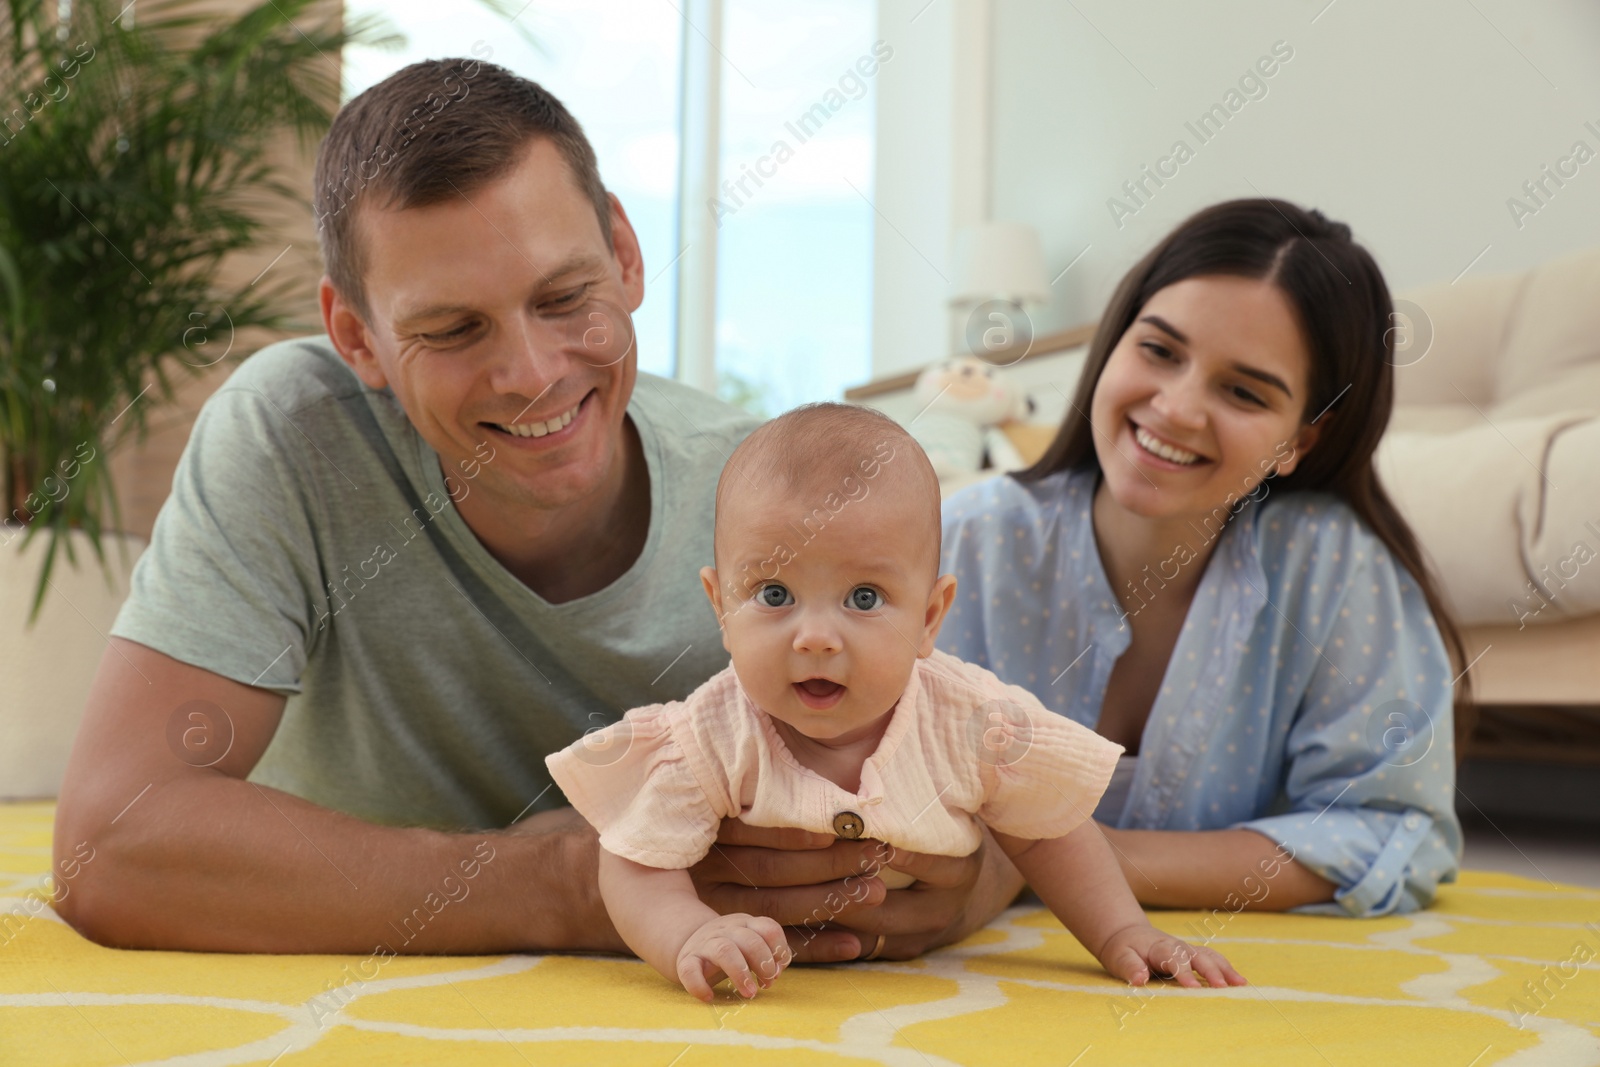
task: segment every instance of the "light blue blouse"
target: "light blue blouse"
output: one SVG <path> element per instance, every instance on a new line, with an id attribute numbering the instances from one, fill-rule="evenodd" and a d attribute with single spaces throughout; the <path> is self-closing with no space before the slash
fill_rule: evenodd
<path id="1" fill-rule="evenodd" d="M 1141 738 L 1136 773 L 1115 827 L 1197 831 L 1241 827 L 1261 832 L 1338 887 L 1333 902 L 1303 905 L 1293 911 L 1366 917 L 1425 908 L 1441 882 L 1455 881 L 1463 844 L 1454 806 L 1452 669 L 1436 624 L 1417 583 L 1345 502 L 1325 492 L 1270 493 L 1245 503 L 1222 529 L 1198 526 L 1193 546 L 1220 537 L 1190 606 Z M 959 490 L 943 503 L 942 571 L 958 577 L 955 599 L 936 646 L 1030 690 L 1053 710 L 1094 728 L 1114 664 L 1132 640 L 1129 623 L 1103 569 L 1090 514 L 1098 470 L 1060 471 L 1030 485 L 1002 475 Z M 1139 581 L 1143 600 L 1158 596 L 1185 560 L 1178 552 Z"/>

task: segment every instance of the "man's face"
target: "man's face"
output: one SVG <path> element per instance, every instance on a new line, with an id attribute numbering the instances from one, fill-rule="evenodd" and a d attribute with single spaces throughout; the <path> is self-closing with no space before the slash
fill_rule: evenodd
<path id="1" fill-rule="evenodd" d="M 364 324 L 324 279 L 323 314 L 344 357 L 369 387 L 390 387 L 421 436 L 438 453 L 451 485 L 472 476 L 474 486 L 512 505 L 557 509 L 592 493 L 620 465 L 621 429 L 637 370 L 631 315 L 643 299 L 642 265 L 637 240 L 619 204 L 612 198 L 612 242 L 607 245 L 590 201 L 583 195 L 562 156 L 549 139 L 537 138 L 508 175 L 463 197 L 420 208 L 385 210 L 362 204 L 357 222 L 365 258 L 370 321 Z"/>

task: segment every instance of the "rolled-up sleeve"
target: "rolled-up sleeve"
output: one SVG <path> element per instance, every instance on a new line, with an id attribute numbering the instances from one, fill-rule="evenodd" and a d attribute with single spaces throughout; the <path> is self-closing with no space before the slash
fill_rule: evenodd
<path id="1" fill-rule="evenodd" d="M 1423 594 L 1408 572 L 1396 566 L 1380 542 L 1368 537 L 1351 546 L 1355 558 L 1320 650 L 1307 645 L 1312 674 L 1286 740 L 1283 792 L 1289 809 L 1235 824 L 1268 836 L 1296 860 L 1337 886 L 1333 902 L 1300 906 L 1295 911 L 1364 917 L 1410 912 L 1430 905 L 1440 883 L 1455 881 L 1461 854 L 1461 832 L 1454 808 L 1455 773 L 1450 661 Z"/>

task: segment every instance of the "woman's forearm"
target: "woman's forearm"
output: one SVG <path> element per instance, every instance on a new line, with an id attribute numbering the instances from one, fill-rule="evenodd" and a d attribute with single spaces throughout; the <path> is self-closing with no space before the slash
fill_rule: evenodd
<path id="1" fill-rule="evenodd" d="M 1279 911 L 1305 904 L 1332 900 L 1336 886 L 1289 856 L 1288 851 L 1266 836 L 1247 829 L 1199 831 L 1122 830 L 1100 826 L 1138 902 L 1148 907 L 1253 909 Z"/>

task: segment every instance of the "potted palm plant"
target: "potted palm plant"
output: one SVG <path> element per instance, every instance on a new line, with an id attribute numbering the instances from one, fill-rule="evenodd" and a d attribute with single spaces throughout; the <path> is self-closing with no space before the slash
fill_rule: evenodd
<path id="1" fill-rule="evenodd" d="M 223 285 L 218 274 L 226 258 L 255 248 L 271 237 L 270 210 L 308 199 L 284 181 L 269 152 L 290 133 L 305 150 L 321 139 L 339 102 L 339 53 L 346 42 L 383 43 L 386 39 L 371 20 L 343 26 L 338 8 L 312 0 L 271 0 L 229 14 L 191 0 L 7 0 L 0 20 L 9 23 L 0 88 L 0 207 L 0 500 L 4 505 L 0 544 L 18 552 L 37 538 L 44 541 L 28 602 L 27 621 L 36 619 L 60 555 L 75 565 L 85 546 L 105 565 L 104 543 L 120 519 L 107 458 L 121 442 L 144 434 L 151 411 L 172 398 L 176 380 L 216 362 L 236 330 L 295 328 L 291 315 L 306 302 L 306 280 L 285 272 L 264 281 Z"/>
<path id="2" fill-rule="evenodd" d="M 299 329 L 298 309 L 311 307 L 309 280 L 285 270 L 258 280 L 227 282 L 225 260 L 276 246 L 274 218 L 309 214 L 308 195 L 288 185 L 278 163 L 294 140 L 304 153 L 319 141 L 340 101 L 340 50 L 346 43 L 383 44 L 394 40 L 372 19 L 344 24 L 333 0 L 269 0 L 222 11 L 215 0 L 0 0 L 0 378 L 0 722 L 0 797 L 53 794 L 120 592 L 111 586 L 130 564 L 109 459 L 121 443 L 144 436 L 150 417 L 189 374 L 244 354 L 231 342 L 235 331 Z M 61 603 L 34 629 L 47 595 Z M 83 557 L 97 557 L 100 566 L 79 568 Z"/>

